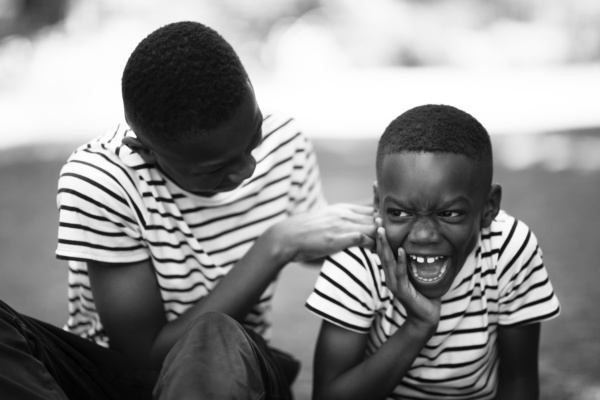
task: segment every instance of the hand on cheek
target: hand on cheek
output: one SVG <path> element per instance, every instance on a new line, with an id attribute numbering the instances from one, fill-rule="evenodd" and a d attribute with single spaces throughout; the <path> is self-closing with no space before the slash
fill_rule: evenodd
<path id="1" fill-rule="evenodd" d="M 407 322 L 412 323 L 421 328 L 433 333 L 437 327 L 440 317 L 441 299 L 429 299 L 417 291 L 409 279 L 407 270 L 408 266 L 406 253 L 402 247 L 398 248 L 396 257 L 388 242 L 385 229 L 382 225 L 381 217 L 375 219 L 377 232 L 376 241 L 377 253 L 381 261 L 384 270 L 386 281 L 386 285 L 392 293 L 402 304 L 406 308 L 408 316 Z"/>

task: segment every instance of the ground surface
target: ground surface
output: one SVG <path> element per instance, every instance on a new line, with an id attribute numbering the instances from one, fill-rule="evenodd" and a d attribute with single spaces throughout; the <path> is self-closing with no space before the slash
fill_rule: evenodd
<path id="1" fill-rule="evenodd" d="M 543 325 L 540 364 L 543 399 L 559 400 L 600 400 L 600 318 L 599 265 L 595 251 L 600 243 L 598 200 L 600 196 L 600 171 L 577 168 L 578 159 L 600 156 L 597 148 L 590 153 L 590 146 L 573 144 L 569 139 L 571 153 L 577 149 L 580 153 L 569 155 L 571 162 L 553 170 L 540 165 L 531 165 L 524 169 L 514 170 L 498 165 L 495 177 L 504 187 L 503 207 L 515 216 L 526 221 L 536 233 L 544 251 L 544 260 L 562 305 L 562 313 L 559 318 Z M 61 326 L 66 316 L 66 269 L 64 264 L 54 258 L 57 223 L 55 200 L 56 182 L 60 168 L 72 146 L 48 146 L 0 152 L 0 293 L 0 298 L 18 310 Z M 297 355 L 304 363 L 295 388 L 296 400 L 310 399 L 313 348 L 319 321 L 302 308 L 319 271 L 292 265 L 282 273 L 279 290 L 275 300 L 275 344 Z M 370 200 L 373 177 L 372 167 L 375 144 L 371 141 L 330 142 L 322 140 L 315 142 L 321 166 L 325 190 L 330 202 Z M 518 141 L 513 141 L 508 150 L 520 151 Z"/>

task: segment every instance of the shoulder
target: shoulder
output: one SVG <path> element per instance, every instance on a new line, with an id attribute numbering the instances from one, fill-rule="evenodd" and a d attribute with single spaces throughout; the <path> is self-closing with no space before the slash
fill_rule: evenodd
<path id="1" fill-rule="evenodd" d="M 304 134 L 298 122 L 292 117 L 288 115 L 280 113 L 265 114 L 262 127 L 263 140 L 261 146 L 268 152 L 291 150 L 296 150 L 300 148 L 310 147 L 310 141 Z"/>
<path id="2" fill-rule="evenodd" d="M 369 292 L 376 286 L 378 287 L 384 284 L 384 280 L 378 257 L 375 253 L 360 247 L 352 247 L 327 257 L 324 262 L 321 275 L 328 277 L 337 283 L 347 287 L 349 282 L 352 281 L 352 285 L 357 285 Z"/>
<path id="3" fill-rule="evenodd" d="M 112 165 L 123 168 L 135 168 L 144 161 L 138 155 L 122 144 L 122 141 L 125 136 L 135 136 L 126 123 L 117 123 L 103 134 L 87 142 L 80 146 L 71 154 L 63 168 L 75 167 L 81 164 L 87 164 L 91 163 L 97 166 L 108 166 Z"/>
<path id="4" fill-rule="evenodd" d="M 263 130 L 263 140 L 271 136 L 280 137 L 302 135 L 301 130 L 299 125 L 295 119 L 289 115 L 282 113 L 267 113 L 264 117 L 262 126 Z"/>
<path id="5" fill-rule="evenodd" d="M 499 324 L 504 326 L 528 323 L 554 318 L 560 311 L 560 306 L 544 263 L 543 255 L 536 236 L 526 223 L 503 212 L 492 225 L 492 232 L 496 231 L 499 235 L 491 238 L 498 255 L 492 259 L 495 263 L 494 267 L 499 303 Z"/>
<path id="6" fill-rule="evenodd" d="M 502 212 L 491 226 L 491 233 L 497 235 L 490 238 L 493 257 L 488 258 L 493 262 L 493 268 L 499 287 L 501 295 L 526 289 L 531 282 L 540 282 L 544 284 L 549 281 L 543 260 L 543 255 L 536 236 L 527 225 L 522 221 Z"/>
<path id="7" fill-rule="evenodd" d="M 97 151 L 114 152 L 119 153 L 119 149 L 122 145 L 121 140 L 127 135 L 132 135 L 133 133 L 126 123 L 122 122 L 119 122 L 109 127 L 100 135 L 79 146 L 71 155 L 71 158 L 79 156 L 88 151 Z"/>
<path id="8" fill-rule="evenodd" d="M 318 170 L 316 155 L 311 142 L 303 133 L 294 119 L 283 114 L 266 114 L 263 123 L 263 138 L 260 145 L 253 154 L 257 160 L 259 172 L 274 174 L 286 174 L 291 177 L 301 186 L 309 182 L 307 187 L 311 187 L 311 183 L 320 179 L 318 173 L 310 174 Z"/>
<path id="9" fill-rule="evenodd" d="M 369 250 L 359 247 L 351 247 L 327 257 L 326 258 L 326 263 L 330 263 L 342 268 L 346 268 L 366 270 L 375 270 L 379 269 L 379 261 L 377 255 Z"/>
<path id="10" fill-rule="evenodd" d="M 76 175 L 87 176 L 93 179 L 101 179 L 107 176 L 118 176 L 118 181 L 125 176 L 130 175 L 144 163 L 142 159 L 138 155 L 122 144 L 122 139 L 128 135 L 134 135 L 126 123 L 120 123 L 105 132 L 105 133 L 82 145 L 73 152 L 62 167 L 61 174 L 61 178 L 65 175 Z"/>
<path id="11" fill-rule="evenodd" d="M 497 249 L 499 261 L 509 262 L 511 258 L 526 253 L 530 253 L 537 250 L 539 246 L 537 238 L 528 225 L 524 222 L 510 215 L 502 210 L 491 225 L 489 231 L 489 237 L 492 243 L 492 248 Z"/>
<path id="12" fill-rule="evenodd" d="M 138 197 L 139 173 L 137 167 L 143 164 L 143 159 L 121 144 L 124 135 L 132 134 L 126 124 L 118 124 L 111 130 L 81 146 L 73 152 L 61 169 L 58 181 L 58 188 L 57 199 L 59 206 L 73 202 L 79 203 L 81 201 L 97 204 L 100 208 L 105 208 L 108 204 L 119 207 L 127 207 L 131 196 Z"/>
<path id="13" fill-rule="evenodd" d="M 370 251 L 356 247 L 347 249 L 326 258 L 320 274 L 315 284 L 313 291 L 308 298 L 305 305 L 307 309 L 316 315 L 334 324 L 359 333 L 367 333 L 371 327 L 375 312 L 381 302 L 380 274 L 376 271 L 378 264 Z"/>

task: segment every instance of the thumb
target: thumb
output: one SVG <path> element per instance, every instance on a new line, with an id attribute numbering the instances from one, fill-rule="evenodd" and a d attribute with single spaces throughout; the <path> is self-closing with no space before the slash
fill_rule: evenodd
<path id="1" fill-rule="evenodd" d="M 376 242 L 374 238 L 362 233 L 361 232 L 360 241 L 357 245 L 364 248 L 368 249 L 372 251 L 375 251 L 376 247 Z"/>
<path id="2" fill-rule="evenodd" d="M 343 234 L 338 237 L 339 243 L 338 243 L 341 248 L 340 250 L 347 247 L 359 246 L 364 247 L 370 246 L 374 246 L 374 242 L 372 238 L 360 232 L 354 231 L 356 232 L 350 232 Z"/>

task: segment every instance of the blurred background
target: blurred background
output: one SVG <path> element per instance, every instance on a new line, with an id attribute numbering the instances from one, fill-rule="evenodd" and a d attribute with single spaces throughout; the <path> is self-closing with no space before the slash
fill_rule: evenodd
<path id="1" fill-rule="evenodd" d="M 600 399 L 600 361 L 599 264 L 592 250 L 600 244 L 598 205 L 600 185 L 600 2 L 596 0 L 243 0 L 0 0 L 0 298 L 20 311 L 61 326 L 66 318 L 66 265 L 54 258 L 57 225 L 56 184 L 61 165 L 76 146 L 98 135 L 122 119 L 120 77 L 127 58 L 138 42 L 157 27 L 179 20 L 196 20 L 215 28 L 236 48 L 251 77 L 263 112 L 278 110 L 294 116 L 314 143 L 319 159 L 326 193 L 330 202 L 370 200 L 376 140 L 389 122 L 408 108 L 427 103 L 448 103 L 471 113 L 489 129 L 494 145 L 497 179 L 504 187 L 503 208 L 533 227 L 544 251 L 545 263 L 563 308 L 561 316 L 543 326 L 540 362 L 543 399 Z M 310 399 L 312 356 L 319 321 L 302 308 L 319 271 L 315 269 L 294 266 L 283 271 L 275 306 L 275 344 L 295 353 L 304 363 L 295 387 L 296 399 Z"/>

